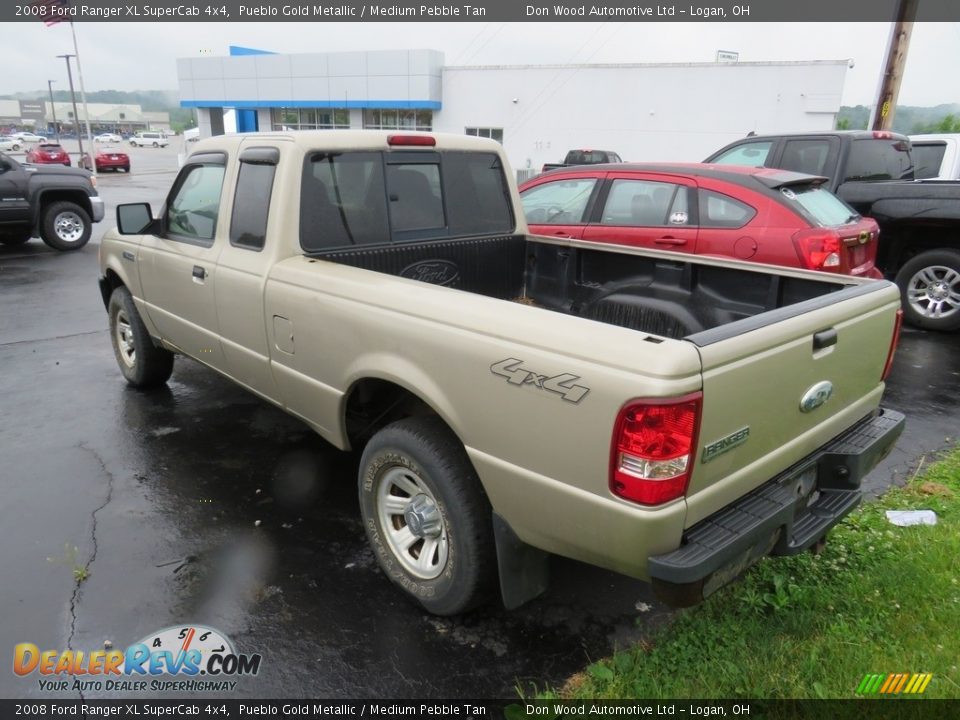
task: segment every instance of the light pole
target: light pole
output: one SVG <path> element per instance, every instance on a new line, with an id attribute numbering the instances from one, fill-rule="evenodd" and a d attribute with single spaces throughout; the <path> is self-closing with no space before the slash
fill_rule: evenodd
<path id="1" fill-rule="evenodd" d="M 48 86 L 50 97 L 52 116 L 53 114 L 53 122 L 56 135 L 57 143 L 60 144 L 60 132 L 58 123 L 56 117 L 54 99 L 52 88 L 52 83 L 56 81 L 53 80 L 48 80 Z"/>
<path id="2" fill-rule="evenodd" d="M 80 129 L 78 110 L 77 112 L 76 98 L 72 79 L 72 75 L 70 63 L 70 58 L 77 56 L 71 54 L 57 55 L 57 57 L 65 58 L 67 68 L 69 85 L 73 110 L 74 121 L 73 125 L 77 133 L 80 157 L 78 161 L 78 166 L 83 162 L 84 152 L 83 154 L 82 133 Z"/>

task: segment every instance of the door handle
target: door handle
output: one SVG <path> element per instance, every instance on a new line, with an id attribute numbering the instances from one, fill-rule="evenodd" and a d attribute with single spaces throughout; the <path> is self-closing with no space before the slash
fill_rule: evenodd
<path id="1" fill-rule="evenodd" d="M 563 231 L 557 231 L 552 234 L 556 237 L 569 238 L 572 236 L 568 233 Z"/>
<path id="2" fill-rule="evenodd" d="M 193 278 L 200 280 L 204 280 L 207 275 L 205 268 L 197 265 L 193 266 L 192 274 Z"/>
<path id="3" fill-rule="evenodd" d="M 829 328 L 818 332 L 813 335 L 813 347 L 814 351 L 823 349 L 837 344 L 838 334 L 835 328 Z"/>
<path id="4" fill-rule="evenodd" d="M 681 246 L 687 244 L 687 240 L 685 239 L 675 238 L 671 236 L 665 236 L 654 240 L 655 243 L 658 244 L 674 246 Z"/>

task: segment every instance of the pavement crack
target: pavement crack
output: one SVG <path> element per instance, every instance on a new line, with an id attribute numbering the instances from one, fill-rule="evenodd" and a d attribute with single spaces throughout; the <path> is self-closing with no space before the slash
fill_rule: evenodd
<path id="1" fill-rule="evenodd" d="M 98 515 L 112 500 L 115 479 L 100 454 L 94 449 L 80 442 L 76 447 L 91 454 L 100 466 L 108 481 L 107 494 L 103 502 L 91 511 L 91 535 L 92 551 L 84 565 L 74 570 L 76 574 L 83 576 L 76 579 L 70 601 L 70 630 L 67 642 L 67 648 L 73 652 L 73 641 L 76 633 L 77 609 L 83 584 L 90 575 L 90 569 L 97 557 L 99 548 L 97 535 L 98 523 Z M 79 690 L 81 700 L 86 700 L 82 690 Z"/>
<path id="2" fill-rule="evenodd" d="M 33 338 L 21 340 L 17 340 L 6 342 L 0 342 L 0 347 L 5 347 L 31 343 L 53 341 L 86 336 L 107 332 L 103 329 L 67 334 L 44 338 Z"/>

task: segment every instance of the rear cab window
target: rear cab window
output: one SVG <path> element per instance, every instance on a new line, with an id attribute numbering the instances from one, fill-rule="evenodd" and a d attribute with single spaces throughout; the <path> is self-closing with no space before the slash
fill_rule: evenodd
<path id="1" fill-rule="evenodd" d="M 851 142 L 844 175 L 842 182 L 914 179 L 914 171 L 909 142 L 899 139 L 873 138 L 859 138 Z"/>
<path id="2" fill-rule="evenodd" d="M 501 162 L 497 154 L 453 151 L 357 152 L 331 152 L 317 151 L 307 155 L 302 172 L 300 231 L 301 247 L 308 252 L 353 246 L 428 239 L 511 233 L 515 227 L 508 187 Z"/>
<path id="3" fill-rule="evenodd" d="M 922 144 L 913 143 L 912 148 L 912 154 L 914 165 L 914 178 L 920 179 L 938 178 L 946 150 L 946 142 L 939 142 L 926 142 Z"/>

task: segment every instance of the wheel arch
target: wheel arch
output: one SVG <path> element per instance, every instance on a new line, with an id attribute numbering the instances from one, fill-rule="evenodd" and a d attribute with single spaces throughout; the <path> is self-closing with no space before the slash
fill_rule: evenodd
<path id="1" fill-rule="evenodd" d="M 38 193 L 33 216 L 33 222 L 35 226 L 39 223 L 45 208 L 53 202 L 62 201 L 72 202 L 78 205 L 86 212 L 90 219 L 91 223 L 93 222 L 93 212 L 90 197 L 87 193 L 80 189 L 41 189 Z"/>

